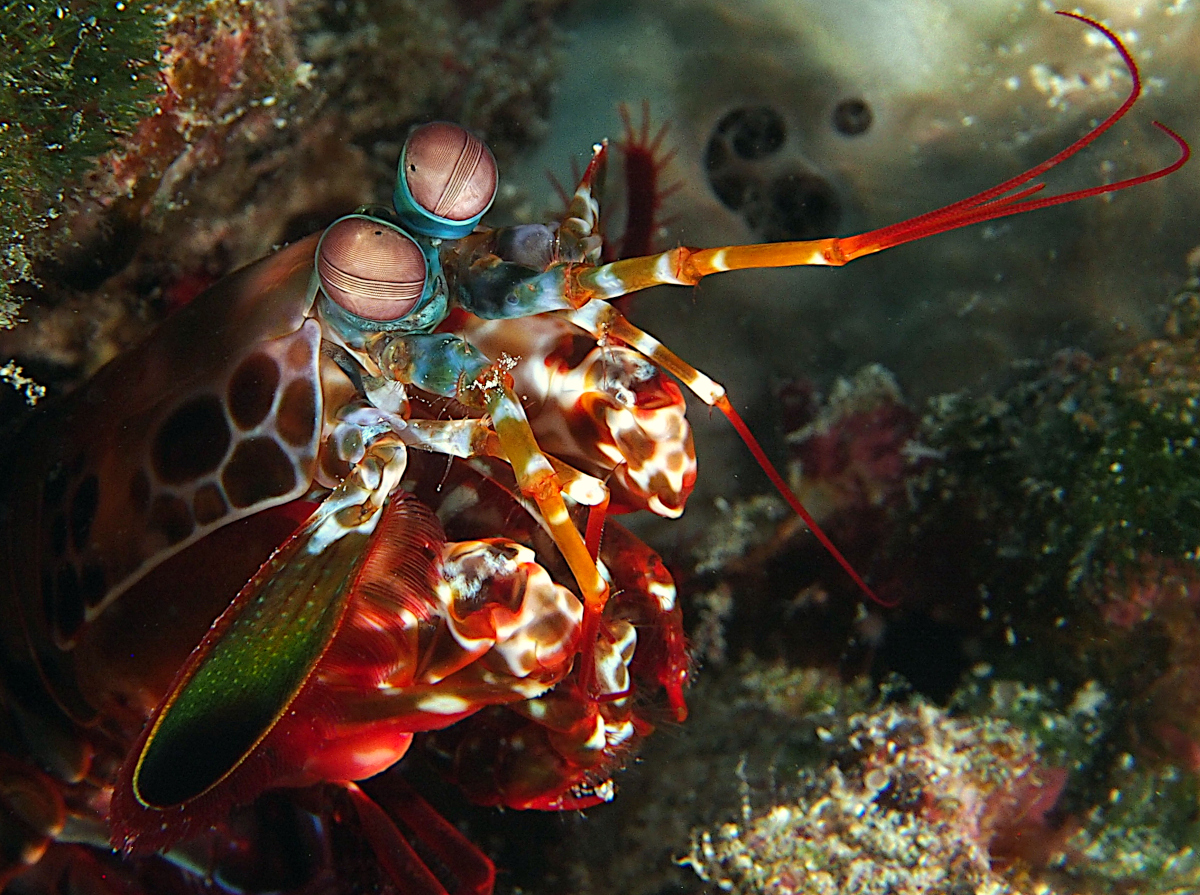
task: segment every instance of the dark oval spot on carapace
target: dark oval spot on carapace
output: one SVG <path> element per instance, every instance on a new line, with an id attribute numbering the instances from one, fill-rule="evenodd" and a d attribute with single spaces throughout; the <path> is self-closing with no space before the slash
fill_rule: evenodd
<path id="1" fill-rule="evenodd" d="M 68 524 L 65 516 L 60 512 L 53 515 L 48 526 L 51 554 L 55 557 L 61 557 L 65 555 L 68 543 Z"/>
<path id="2" fill-rule="evenodd" d="M 101 604 L 107 592 L 106 576 L 103 568 L 98 562 L 88 562 L 83 566 L 80 578 L 81 592 L 86 608 L 93 609 Z"/>
<path id="3" fill-rule="evenodd" d="M 194 480 L 217 469 L 229 446 L 231 435 L 221 403 L 216 396 L 207 395 L 190 400 L 174 410 L 160 426 L 155 436 L 152 448 L 152 460 L 155 471 L 161 481 L 167 484 L 180 484 Z"/>
<path id="4" fill-rule="evenodd" d="M 161 495 L 154 500 L 150 515 L 150 525 L 162 533 L 171 546 L 189 537 L 194 529 L 194 522 L 189 505 L 181 498 L 171 495 Z"/>
<path id="5" fill-rule="evenodd" d="M 82 590 L 79 579 L 74 567 L 68 563 L 64 563 L 59 569 L 55 581 L 55 597 L 52 603 L 53 609 L 52 623 L 61 640 L 67 641 L 74 637 L 83 623 L 85 612 Z"/>
<path id="6" fill-rule="evenodd" d="M 42 499 L 45 505 L 49 507 L 57 505 L 64 498 L 69 482 L 69 478 L 63 463 L 59 462 L 47 473 L 43 486 Z"/>
<path id="7" fill-rule="evenodd" d="M 276 442 L 268 438 L 253 438 L 239 444 L 222 472 L 222 482 L 226 495 L 233 506 L 239 508 L 251 506 L 260 502 L 287 494 L 296 484 L 295 472 L 288 456 Z"/>
<path id="8" fill-rule="evenodd" d="M 311 382 L 306 379 L 298 379 L 291 382 L 284 391 L 276 414 L 276 428 L 282 438 L 292 446 L 302 447 L 311 443 L 317 433 L 317 410 L 315 390 Z"/>
<path id="9" fill-rule="evenodd" d="M 138 469 L 130 482 L 129 489 L 129 498 L 132 508 L 140 512 L 144 512 L 148 508 L 151 494 L 151 486 L 148 475 L 144 469 Z"/>
<path id="10" fill-rule="evenodd" d="M 55 601 L 56 588 L 54 575 L 51 567 L 46 566 L 41 569 L 40 578 L 40 591 L 42 612 L 47 624 L 53 627 L 57 612 Z"/>
<path id="11" fill-rule="evenodd" d="M 213 483 L 208 483 L 198 488 L 193 497 L 193 511 L 198 525 L 207 525 L 217 520 L 226 514 L 229 509 L 219 488 Z"/>
<path id="12" fill-rule="evenodd" d="M 237 426 L 243 430 L 250 430 L 259 425 L 269 414 L 280 379 L 279 367 L 272 358 L 263 354 L 254 354 L 242 361 L 231 378 L 227 390 L 227 399 L 230 415 Z"/>

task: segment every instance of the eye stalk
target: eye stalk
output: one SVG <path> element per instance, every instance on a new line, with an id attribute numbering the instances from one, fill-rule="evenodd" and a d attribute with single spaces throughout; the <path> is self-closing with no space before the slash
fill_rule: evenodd
<path id="1" fill-rule="evenodd" d="M 349 215 L 336 221 L 325 230 L 316 250 L 316 267 L 322 288 L 328 297 L 341 308 L 359 317 L 378 322 L 396 321 L 409 315 L 426 297 L 429 275 L 429 266 L 421 247 L 407 234 L 392 224 L 364 215 Z"/>
<path id="2" fill-rule="evenodd" d="M 493 155 L 482 141 L 458 125 L 445 122 L 434 122 L 419 127 L 410 134 L 401 153 L 393 202 L 397 213 L 404 224 L 420 235 L 443 238 L 459 238 L 470 233 L 492 203 L 497 190 L 497 167 Z"/>

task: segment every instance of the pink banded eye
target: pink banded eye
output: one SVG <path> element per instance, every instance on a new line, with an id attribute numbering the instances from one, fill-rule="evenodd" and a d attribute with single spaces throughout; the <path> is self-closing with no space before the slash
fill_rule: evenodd
<path id="1" fill-rule="evenodd" d="M 459 126 L 445 122 L 435 122 L 417 128 L 408 138 L 404 159 L 404 173 L 410 193 L 419 206 L 435 216 L 452 221 L 467 221 L 482 214 L 493 200 L 497 186 L 497 166 L 490 151 L 483 142 Z"/>
<path id="2" fill-rule="evenodd" d="M 330 299 L 349 312 L 373 321 L 393 321 L 406 316 L 421 300 L 427 280 L 427 264 L 420 247 L 405 233 L 384 222 L 361 216 L 350 216 L 338 220 L 325 231 L 317 248 L 316 265 L 322 287 Z"/>

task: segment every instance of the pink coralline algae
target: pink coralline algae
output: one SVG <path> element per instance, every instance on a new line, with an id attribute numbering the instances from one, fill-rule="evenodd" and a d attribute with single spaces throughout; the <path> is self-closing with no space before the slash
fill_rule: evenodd
<path id="1" fill-rule="evenodd" d="M 904 401 L 894 377 L 882 367 L 873 364 L 860 370 L 850 379 L 838 380 L 826 404 L 814 411 L 802 395 L 796 401 L 796 388 L 783 396 L 791 459 L 792 483 L 817 518 L 842 510 L 859 511 L 881 506 L 902 493 L 904 478 L 912 472 L 908 448 L 918 424 L 918 416 Z"/>

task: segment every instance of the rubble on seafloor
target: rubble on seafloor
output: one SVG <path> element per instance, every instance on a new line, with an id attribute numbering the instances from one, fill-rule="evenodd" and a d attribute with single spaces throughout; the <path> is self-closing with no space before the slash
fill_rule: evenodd
<path id="1" fill-rule="evenodd" d="M 615 777 L 617 796 L 611 803 L 553 819 L 554 835 L 558 841 L 535 879 L 523 883 L 520 892 L 571 892 L 580 895 L 620 892 L 632 895 L 705 892 L 703 881 L 678 860 L 687 854 L 693 830 L 725 817 L 741 817 L 746 810 L 760 810 L 786 791 L 799 769 L 820 763 L 828 753 L 819 731 L 838 728 L 846 716 L 865 710 L 873 696 L 866 678 L 847 684 L 827 670 L 793 668 L 748 657 L 735 664 L 713 664 L 702 671 L 688 695 L 689 719 L 682 727 L 662 723 L 642 747 L 637 760 Z"/>
<path id="2" fill-rule="evenodd" d="M 555 821 L 558 857 L 544 864 L 537 880 L 512 891 L 626 892 L 632 895 L 671 893 L 880 893 L 1045 895 L 1129 891 L 1176 894 L 1200 885 L 1200 856 L 1195 849 L 1197 783 L 1192 775 L 1121 753 L 1103 801 L 1085 806 L 1071 796 L 1070 787 L 1110 751 L 1121 720 L 1118 704 L 1093 680 L 1073 692 L 997 679 L 990 668 L 978 666 L 946 709 L 935 706 L 894 680 L 879 688 L 864 677 L 845 683 L 835 673 L 746 657 L 737 663 L 709 668 L 691 692 L 692 715 L 685 730 L 662 729 L 647 742 L 638 763 L 619 775 L 615 802 Z"/>
<path id="3" fill-rule="evenodd" d="M 795 787 L 799 794 L 760 813 L 695 834 L 687 862 L 699 875 L 722 890 L 743 893 L 897 895 L 942 892 L 987 892 L 1004 895 L 1021 891 L 1021 882 L 1007 880 L 1000 870 L 1027 851 L 1039 862 L 1054 851 L 1063 828 L 1047 818 L 1067 776 L 1062 770 L 1041 765 L 1033 742 L 1009 723 L 992 719 L 956 718 L 919 701 L 909 707 L 891 706 L 845 719 L 843 731 L 818 730 L 833 755 L 821 770 L 802 769 Z"/>
<path id="4" fill-rule="evenodd" d="M 992 681 L 982 689 L 992 694 L 991 711 L 964 715 L 961 703 L 952 714 L 919 700 L 842 718 L 840 731 L 819 730 L 831 759 L 803 770 L 775 803 L 695 832 L 686 863 L 720 890 L 742 893 L 840 893 L 910 895 L 965 893 L 1057 893 L 1125 891 L 1132 885 L 1141 893 L 1183 893 L 1200 884 L 1200 856 L 1196 852 L 1196 781 L 1177 769 L 1146 769 L 1128 753 L 1121 756 L 1123 769 L 1104 803 L 1077 814 L 1060 798 L 1072 774 L 1080 773 L 1052 743 L 1096 746 L 1111 734 L 1095 700 L 1104 698 L 1093 682 L 1078 691 L 1065 711 L 1050 710 L 1047 694 L 1006 681 Z M 1026 729 L 1003 716 L 1017 707 L 1003 703 L 1014 691 L 1020 694 L 1020 714 L 1041 726 Z"/>
<path id="5" fill-rule="evenodd" d="M 1145 762 L 1121 752 L 1104 800 L 1086 807 L 1063 794 L 1071 779 L 1094 770 L 1080 762 L 1109 749 L 1119 721 L 1116 707 L 1093 680 L 1062 703 L 1057 693 L 1013 682 L 980 678 L 967 685 L 949 713 L 919 700 L 825 721 L 843 725 L 842 729 L 818 729 L 828 757 L 801 770 L 794 782 L 780 784 L 773 800 L 725 813 L 725 821 L 695 831 L 686 863 L 721 890 L 748 893 L 1040 893 L 1109 892 L 1172 893 L 1193 891 L 1200 882 L 1196 804 L 1200 792 L 1193 771 Z"/>

